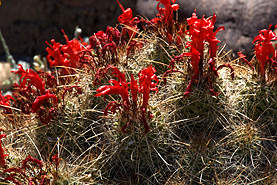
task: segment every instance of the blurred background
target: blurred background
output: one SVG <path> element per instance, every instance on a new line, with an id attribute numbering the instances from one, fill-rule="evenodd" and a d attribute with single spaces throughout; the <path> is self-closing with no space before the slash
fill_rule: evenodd
<path id="1" fill-rule="evenodd" d="M 71 39 L 74 35 L 75 26 L 79 26 L 83 31 L 81 36 L 90 36 L 94 33 L 100 30 L 105 30 L 108 25 L 114 26 L 118 23 L 117 18 L 122 12 L 117 3 L 116 0 L 38 0 L 1 0 L 0 13 L 0 28 L 12 55 L 13 55 L 16 61 L 21 60 L 31 62 L 34 55 L 41 54 L 42 56 L 46 56 L 46 46 L 45 41 L 50 42 L 52 38 L 59 42 L 65 43 L 61 29 L 64 29 L 65 32 Z M 120 3 L 126 8 L 130 7 L 135 10 L 136 0 L 120 0 Z M 5 61 L 6 58 L 4 50 L 1 43 L 0 48 L 0 61 Z M 133 15 L 137 15 L 135 11 Z"/>

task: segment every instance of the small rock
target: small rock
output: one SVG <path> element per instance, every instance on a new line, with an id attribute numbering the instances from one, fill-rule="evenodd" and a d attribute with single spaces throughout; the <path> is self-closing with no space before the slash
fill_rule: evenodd
<path id="1" fill-rule="evenodd" d="M 12 90 L 13 86 L 13 82 L 16 81 L 16 75 L 12 73 L 11 72 L 12 69 L 11 68 L 10 63 L 6 62 L 2 62 L 4 61 L 0 62 L 0 72 L 1 70 L 0 77 L 0 90 L 4 92 Z"/>

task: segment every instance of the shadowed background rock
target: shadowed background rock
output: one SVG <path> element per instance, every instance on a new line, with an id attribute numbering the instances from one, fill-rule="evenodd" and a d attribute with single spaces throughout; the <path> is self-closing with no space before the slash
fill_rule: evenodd
<path id="1" fill-rule="evenodd" d="M 90 36 L 94 33 L 100 30 L 105 30 L 108 25 L 114 26 L 118 22 L 117 18 L 122 12 L 117 3 L 116 0 L 81 0 L 83 1 L 75 0 L 25 0 L 27 1 L 19 0 L 2 0 L 2 4 L 0 7 L 0 28 L 12 55 L 13 55 L 17 61 L 18 59 L 30 61 L 34 55 L 39 54 L 46 55 L 45 49 L 47 46 L 44 41 L 49 41 L 54 38 L 57 42 L 65 43 L 61 29 L 64 29 L 65 32 L 71 39 L 74 34 L 74 30 L 77 25 L 83 30 L 82 36 Z M 121 4 L 125 7 L 135 8 L 136 0 L 120 0 Z M 3 47 L 0 46 L 0 59 L 5 60 Z"/>
<path id="2" fill-rule="evenodd" d="M 223 26 L 225 27 L 225 31 L 220 32 L 216 35 L 222 42 L 227 44 L 225 50 L 228 51 L 233 49 L 236 54 L 237 51 L 241 51 L 249 57 L 252 56 L 252 50 L 253 46 L 252 42 L 255 36 L 257 36 L 260 29 L 268 29 L 270 24 L 275 25 L 277 24 L 277 0 L 175 0 L 180 6 L 179 14 L 182 18 L 191 16 L 195 9 L 197 9 L 196 13 L 199 19 L 204 15 L 207 17 L 211 16 L 215 13 L 217 16 L 216 27 Z M 138 0 L 137 5 L 137 10 L 139 14 L 143 14 L 152 19 L 155 15 L 157 0 Z"/>

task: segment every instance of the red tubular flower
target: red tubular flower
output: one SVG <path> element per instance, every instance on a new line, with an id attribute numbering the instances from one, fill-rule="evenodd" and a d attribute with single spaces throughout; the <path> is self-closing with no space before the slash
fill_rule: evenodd
<path id="1" fill-rule="evenodd" d="M 206 34 L 204 30 L 207 30 L 207 24 L 206 18 L 205 20 L 203 16 L 202 19 L 198 19 L 196 15 L 196 9 L 195 11 L 192 15 L 192 17 L 187 19 L 188 25 L 190 26 L 188 31 L 187 33 L 191 36 L 191 40 L 193 41 L 187 43 L 187 47 L 189 47 L 194 46 L 196 50 L 200 53 L 200 60 L 204 59 L 203 58 L 203 54 L 204 44 L 205 34 Z"/>
<path id="2" fill-rule="evenodd" d="M 16 71 L 10 71 L 15 74 L 19 74 L 21 76 L 19 80 L 21 82 L 23 78 L 27 75 L 27 71 L 22 68 L 24 67 L 20 64 L 18 64 L 18 70 Z"/>
<path id="3" fill-rule="evenodd" d="M 171 5 L 171 1 L 172 1 L 172 3 L 174 3 L 177 1 L 175 0 L 157 0 L 155 0 L 160 2 L 157 5 L 157 10 L 159 11 L 159 15 L 160 15 L 163 20 L 164 18 L 164 20 L 168 27 L 171 32 L 172 25 L 174 21 L 173 18 L 173 11 L 177 11 L 179 9 L 179 5 L 177 4 L 173 4 Z M 165 8 L 161 8 L 160 5 L 161 4 L 163 4 Z"/>
<path id="4" fill-rule="evenodd" d="M 124 42 L 126 41 L 122 40 L 122 36 L 118 29 L 108 26 L 106 30 L 106 32 L 102 31 L 99 31 L 90 37 L 89 42 L 90 40 L 90 47 L 93 48 L 99 59 L 110 60 L 118 60 L 117 57 L 117 48 L 126 43 Z"/>
<path id="5" fill-rule="evenodd" d="M 183 43 L 182 40 L 181 36 L 178 35 L 176 39 L 176 45 L 179 47 L 181 47 Z"/>
<path id="6" fill-rule="evenodd" d="M 169 33 L 167 33 L 167 36 L 166 36 L 169 44 L 172 44 L 173 40 L 173 36 Z"/>
<path id="7" fill-rule="evenodd" d="M 13 100 L 15 103 L 15 100 L 12 96 L 8 95 L 3 96 L 0 90 L 0 105 L 6 106 L 4 107 L 3 107 L 5 115 L 6 114 L 12 114 L 12 110 L 9 108 L 7 107 L 10 107 L 10 100 Z"/>
<path id="8" fill-rule="evenodd" d="M 43 81 L 38 74 L 31 69 L 24 70 L 21 64 L 18 65 L 18 70 L 16 71 L 11 71 L 15 74 L 17 74 L 21 75 L 20 80 L 20 88 L 25 88 L 28 82 L 28 86 L 31 85 L 35 86 L 40 92 L 42 94 L 46 93 L 45 92 L 45 85 Z"/>
<path id="9" fill-rule="evenodd" d="M 109 65 L 104 69 L 99 69 L 96 75 L 99 82 L 100 76 L 103 77 L 103 74 L 107 73 L 108 70 L 111 69 L 113 70 L 112 75 L 118 78 L 118 80 L 112 79 L 108 81 L 114 85 L 105 85 L 98 88 L 95 97 L 116 94 L 120 95 L 122 97 L 123 103 L 118 103 L 115 101 L 109 102 L 104 111 L 104 115 L 108 115 L 107 114 L 109 110 L 114 114 L 116 110 L 123 109 L 121 113 L 124 116 L 128 115 L 128 122 L 122 126 L 121 130 L 124 133 L 128 132 L 127 127 L 132 124 L 133 121 L 138 122 L 134 119 L 138 119 L 143 122 L 145 128 L 145 132 L 148 132 L 149 130 L 146 119 L 148 117 L 147 113 L 147 108 L 149 97 L 150 90 L 158 92 L 157 86 L 159 81 L 157 76 L 154 74 L 156 71 L 154 67 L 150 66 L 144 69 L 139 72 L 139 86 L 131 73 L 131 82 L 126 83 L 125 74 L 120 72 L 119 69 L 113 66 Z M 138 108 L 138 93 L 142 94 L 143 101 Z M 130 88 L 132 97 L 132 101 L 130 101 L 128 92 Z M 131 116 L 127 114 L 134 114 Z"/>
<path id="10" fill-rule="evenodd" d="M 32 104 L 32 112 L 35 113 L 39 110 L 44 101 L 50 99 L 51 97 L 56 105 L 58 103 L 58 99 L 56 95 L 52 94 L 45 94 L 37 97 L 36 97 L 35 101 Z"/>
<path id="11" fill-rule="evenodd" d="M 154 74 L 156 71 L 156 69 L 150 65 L 149 67 L 145 68 L 139 72 L 139 92 L 143 94 L 143 107 L 147 109 L 147 108 L 149 97 L 150 90 L 158 92 L 157 85 L 159 81 L 157 76 Z M 152 80 L 154 81 L 156 82 L 152 82 Z"/>
<path id="12" fill-rule="evenodd" d="M 110 43 L 114 42 L 117 46 L 119 44 L 121 36 L 121 33 L 115 28 L 108 26 L 105 33 L 103 30 L 99 31 L 90 37 L 89 42 L 90 40 L 90 47 L 95 48 L 99 47 L 100 46 L 102 47 L 109 43 Z"/>
<path id="13" fill-rule="evenodd" d="M 61 48 L 62 46 L 63 45 L 58 42 L 56 42 L 53 38 L 51 41 L 51 44 L 46 41 L 46 45 L 47 44 L 50 46 L 46 48 L 46 50 L 48 53 L 47 57 L 46 57 L 49 63 L 51 68 L 54 66 L 68 66 L 67 63 L 66 56 L 62 54 Z"/>
<path id="14" fill-rule="evenodd" d="M 2 146 L 1 139 L 6 137 L 6 135 L 4 134 L 0 134 L 0 166 L 4 168 L 6 167 L 5 157 L 9 156 L 7 155 L 9 154 L 4 154 L 4 150 Z"/>
<path id="15" fill-rule="evenodd" d="M 198 77 L 200 69 L 201 69 L 200 58 L 201 53 L 197 49 L 190 41 L 189 43 L 187 43 L 186 47 L 190 47 L 190 48 L 191 64 L 193 68 L 194 75 L 192 76 L 197 77 Z"/>
<path id="16" fill-rule="evenodd" d="M 215 63 L 216 59 L 215 59 L 218 47 L 217 44 L 221 41 L 216 38 L 216 34 L 220 31 L 224 30 L 224 26 L 220 27 L 214 32 L 214 25 L 216 21 L 216 14 L 213 15 L 212 19 L 205 19 L 204 16 L 200 19 L 198 19 L 196 14 L 196 9 L 192 16 L 192 17 L 187 19 L 188 24 L 190 29 L 186 32 L 191 38 L 191 42 L 187 42 L 186 47 L 190 47 L 191 59 L 191 64 L 193 68 L 194 73 L 190 81 L 184 96 L 189 96 L 190 92 L 195 79 L 199 78 L 198 82 L 202 82 L 203 73 L 205 69 L 203 68 L 204 64 L 203 62 L 204 48 L 205 43 L 209 43 L 209 50 L 210 58 L 208 62 L 209 66 L 209 71 L 216 77 L 218 77 L 217 69 Z M 217 93 L 213 91 L 212 86 L 213 82 L 208 76 L 210 83 L 210 91 L 211 95 L 217 95 Z M 221 67 L 228 67 L 233 70 L 230 65 L 225 65 Z M 234 75 L 232 70 L 232 77 Z"/>
<path id="17" fill-rule="evenodd" d="M 120 31 L 116 28 L 114 28 L 110 26 L 108 26 L 106 30 L 106 33 L 107 39 L 109 43 L 114 42 L 118 45 L 121 39 L 121 35 Z"/>
<path id="18" fill-rule="evenodd" d="M 93 83 L 95 85 L 100 85 L 101 83 L 101 78 L 103 78 L 110 69 L 113 71 L 112 74 L 119 79 L 119 83 L 121 83 L 125 85 L 127 85 L 126 82 L 125 74 L 120 72 L 119 69 L 111 65 L 106 66 L 108 67 L 98 69 L 98 70 L 95 75 L 95 79 Z"/>
<path id="19" fill-rule="evenodd" d="M 89 46 L 84 42 L 80 43 L 80 41 L 76 39 L 70 40 L 69 40 L 67 35 L 65 33 L 63 29 L 62 31 L 67 44 L 63 45 L 57 42 L 53 39 L 51 40 L 51 44 L 49 44 L 46 40 L 46 43 L 49 47 L 46 48 L 47 53 L 48 51 L 47 59 L 50 65 L 50 67 L 57 66 L 62 66 L 75 68 L 81 66 L 78 66 L 79 56 L 79 52 L 83 50 L 85 49 L 83 48 L 89 48 Z"/>
<path id="20" fill-rule="evenodd" d="M 125 74 L 120 72 L 119 69 L 111 65 L 108 65 L 104 71 L 104 69 L 100 69 L 98 70 L 102 72 L 97 72 L 96 75 L 97 75 L 96 78 L 100 78 L 100 76 L 103 77 L 108 71 L 110 68 L 112 71 L 112 75 L 113 75 L 118 78 L 118 81 L 114 79 L 111 79 L 108 81 L 114 85 L 107 85 L 99 87 L 96 91 L 99 92 L 94 97 L 103 96 L 114 94 L 119 94 L 122 98 L 124 100 L 122 101 L 127 103 L 127 105 L 129 105 L 128 90 L 128 86 L 126 82 Z M 97 80 L 100 81 L 100 79 Z"/>
<path id="21" fill-rule="evenodd" d="M 209 48 L 210 58 L 212 58 L 216 57 L 216 53 L 219 46 L 217 44 L 221 41 L 216 38 L 216 34 L 220 31 L 222 31 L 226 29 L 222 26 L 218 27 L 216 31 L 214 32 L 213 33 L 214 27 L 214 26 L 216 19 L 216 15 L 214 14 L 211 21 L 209 21 L 210 24 L 207 31 L 208 31 L 208 34 L 206 38 L 205 38 L 206 40 L 209 44 Z"/>
<path id="22" fill-rule="evenodd" d="M 41 94 L 44 94 L 45 92 L 45 85 L 43 81 L 38 74 L 33 71 L 34 70 L 28 69 L 27 70 L 28 73 L 23 80 L 20 85 L 22 88 L 22 86 L 24 87 L 26 83 L 30 84 L 34 86 L 39 90 Z"/>
<path id="23" fill-rule="evenodd" d="M 130 27 L 131 28 L 133 29 L 133 30 L 131 30 L 127 28 L 127 31 L 130 38 L 134 37 L 136 33 L 137 29 L 138 31 L 137 24 L 139 19 L 137 18 L 139 17 L 133 17 L 132 9 L 131 8 L 127 8 L 125 11 L 124 7 L 118 2 L 120 1 L 117 0 L 117 2 L 119 5 L 123 13 L 124 14 L 121 14 L 118 18 L 118 22 Z M 123 28 L 123 35 L 127 34 L 126 33 L 126 28 Z M 132 31 L 134 30 L 135 30 L 136 31 Z"/>
<path id="24" fill-rule="evenodd" d="M 3 172 L 6 173 L 6 177 L 3 181 L 5 182 L 8 181 L 12 182 L 17 185 L 21 185 L 21 182 L 31 184 L 45 184 L 43 172 L 42 168 L 43 166 L 43 162 L 37 159 L 32 157 L 30 155 L 22 161 L 21 167 L 15 167 L 4 169 Z M 35 168 L 39 167 L 39 170 L 35 169 Z M 17 180 L 20 179 L 20 182 Z M 37 175 L 35 174 L 33 173 L 37 173 Z M 40 180 L 40 182 L 37 181 Z"/>
<path id="25" fill-rule="evenodd" d="M 69 59 L 70 65 L 70 67 L 76 68 L 78 66 L 76 65 L 79 58 L 79 56 L 78 52 L 82 50 L 83 50 L 83 48 L 78 40 L 76 39 L 69 41 L 68 37 L 65 33 L 63 29 L 62 30 L 63 34 L 67 44 L 62 46 L 62 50 L 65 56 L 67 55 Z"/>
<path id="26" fill-rule="evenodd" d="M 219 40 L 215 37 L 218 32 L 224 30 L 224 27 L 220 27 L 214 32 L 213 33 L 214 26 L 216 19 L 216 15 L 214 14 L 212 18 L 213 19 L 205 19 L 204 16 L 200 19 L 197 18 L 196 13 L 196 9 L 195 11 L 192 15 L 192 17 L 187 19 L 188 25 L 190 26 L 188 32 L 188 33 L 191 37 L 192 42 L 188 42 L 186 47 L 191 47 L 191 53 L 195 53 L 194 57 L 195 56 L 197 57 L 195 61 L 195 65 L 194 69 L 195 69 L 200 72 L 200 77 L 202 76 L 203 70 L 203 60 L 204 46 L 205 42 L 209 42 L 210 51 L 209 49 L 210 54 L 210 58 L 215 58 L 218 47 L 217 45 L 220 40 Z M 196 64 L 198 59 L 199 63 L 198 65 L 199 65 L 198 69 L 196 69 Z M 196 56 L 196 49 L 199 53 L 199 61 L 197 54 Z M 210 64 L 213 69 L 214 65 L 212 62 L 211 64 Z"/>
<path id="27" fill-rule="evenodd" d="M 264 29 L 259 32 L 259 35 L 254 38 L 253 43 L 255 45 L 254 50 L 255 50 L 257 59 L 260 61 L 260 65 L 261 75 L 262 79 L 265 79 L 265 68 L 264 70 L 267 61 L 270 59 L 270 55 L 274 53 L 274 48 L 272 45 L 272 41 L 277 40 L 277 37 L 275 33 L 271 30 L 269 29 L 273 26 L 271 24 L 268 29 Z"/>
<path id="28" fill-rule="evenodd" d="M 119 83 L 125 86 L 127 85 L 125 75 L 124 73 L 121 73 L 119 69 L 111 65 L 108 65 L 106 69 L 106 74 L 108 70 L 111 69 L 113 71 L 112 74 L 119 79 Z"/>
<path id="29" fill-rule="evenodd" d="M 111 85 L 107 85 L 99 87 L 96 91 L 99 92 L 94 96 L 96 97 L 109 95 L 114 94 L 119 94 L 122 98 L 124 103 L 125 101 L 128 105 L 129 104 L 128 93 L 128 88 L 127 88 L 123 86 L 121 86 L 119 82 L 113 79 L 110 79 L 109 82 L 113 84 L 113 86 Z"/>

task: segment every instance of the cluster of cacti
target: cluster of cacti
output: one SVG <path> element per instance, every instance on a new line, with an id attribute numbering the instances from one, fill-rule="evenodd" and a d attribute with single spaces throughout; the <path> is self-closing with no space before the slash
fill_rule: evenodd
<path id="1" fill-rule="evenodd" d="M 159 0 L 157 7 L 158 13 L 155 19 L 149 20 L 138 17 L 134 17 L 130 8 L 126 9 L 117 1 L 123 12 L 118 18 L 120 24 L 115 27 L 107 27 L 106 31 L 100 31 L 92 35 L 87 43 L 81 38 L 69 39 L 63 31 L 66 44 L 58 43 L 53 39 L 46 49 L 50 70 L 46 71 L 40 70 L 25 69 L 20 65 L 13 73 L 20 75 L 19 82 L 14 84 L 13 96 L 0 94 L 0 104 L 2 108 L 1 122 L 3 122 L 0 146 L 0 180 L 17 184 L 55 184 L 59 183 L 108 184 L 239 184 L 257 183 L 268 184 L 276 183 L 277 147 L 276 141 L 277 131 L 277 92 L 276 88 L 277 68 L 277 50 L 273 48 L 272 41 L 277 39 L 276 34 L 270 30 L 262 30 L 254 40 L 256 57 L 249 63 L 241 52 L 237 55 L 241 58 L 231 60 L 228 54 L 219 51 L 217 33 L 224 30 L 223 26 L 214 31 L 216 16 L 198 19 L 195 11 L 186 24 L 177 22 L 174 17 L 179 8 L 179 4 L 171 4 L 170 0 Z"/>

